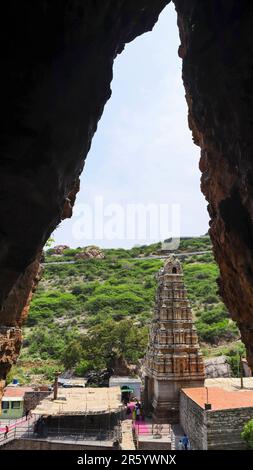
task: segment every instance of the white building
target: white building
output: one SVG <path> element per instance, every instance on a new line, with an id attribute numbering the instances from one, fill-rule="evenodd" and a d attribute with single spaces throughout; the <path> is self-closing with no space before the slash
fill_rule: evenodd
<path id="1" fill-rule="evenodd" d="M 141 399 L 141 385 L 142 383 L 140 378 L 138 377 L 118 376 L 111 376 L 109 380 L 109 387 L 114 387 L 118 386 L 120 387 L 122 392 L 126 392 L 129 390 L 131 393 L 131 395 L 139 400 Z"/>

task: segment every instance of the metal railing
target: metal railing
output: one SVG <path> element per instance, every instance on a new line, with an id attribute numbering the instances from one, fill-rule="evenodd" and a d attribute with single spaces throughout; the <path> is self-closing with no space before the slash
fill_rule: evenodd
<path id="1" fill-rule="evenodd" d="M 15 427 L 7 432 L 2 432 L 0 435 L 0 446 L 5 444 L 6 443 L 16 439 L 29 438 L 34 434 L 34 431 L 33 426 L 29 427 L 24 427 L 18 426 L 20 427 Z"/>
<path id="2" fill-rule="evenodd" d="M 167 424 L 166 425 L 160 424 L 155 424 L 143 426 L 142 422 L 135 422 L 134 427 L 133 425 L 133 430 L 138 440 L 138 436 L 143 436 L 141 435 L 149 436 L 153 436 L 154 438 L 171 437 L 172 432 L 171 431 L 171 426 Z"/>
<path id="3" fill-rule="evenodd" d="M 35 432 L 35 428 L 34 423 L 30 426 L 21 427 L 21 426 L 10 429 L 7 434 L 3 432 L 0 435 L 0 446 L 5 444 L 13 440 L 18 439 L 48 440 L 66 441 L 76 443 L 82 441 L 92 441 L 97 442 L 112 441 L 121 440 L 121 432 L 119 427 L 115 427 L 114 429 L 110 431 L 101 429 L 99 430 L 92 429 L 70 428 L 48 428 L 46 427 L 41 429 L 40 432 Z"/>

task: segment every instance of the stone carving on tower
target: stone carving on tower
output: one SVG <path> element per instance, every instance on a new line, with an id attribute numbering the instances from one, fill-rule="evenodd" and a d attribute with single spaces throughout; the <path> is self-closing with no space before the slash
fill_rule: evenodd
<path id="1" fill-rule="evenodd" d="M 199 347 L 196 329 L 193 324 L 191 309 L 187 298 L 187 294 L 183 280 L 183 273 L 180 261 L 170 256 L 166 261 L 164 267 L 158 272 L 158 285 L 154 315 L 150 331 L 149 342 L 144 364 L 145 378 L 145 399 L 147 407 L 152 409 L 154 420 L 162 422 L 179 422 L 179 403 L 180 389 L 188 387 L 203 387 L 205 378 L 203 358 Z"/>

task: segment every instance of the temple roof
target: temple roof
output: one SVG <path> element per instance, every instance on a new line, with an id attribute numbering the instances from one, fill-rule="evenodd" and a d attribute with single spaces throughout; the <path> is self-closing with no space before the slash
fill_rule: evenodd
<path id="1" fill-rule="evenodd" d="M 170 255 L 165 262 L 163 269 L 162 267 L 162 271 L 163 273 L 176 274 L 183 274 L 182 267 L 180 261 L 172 255 Z"/>

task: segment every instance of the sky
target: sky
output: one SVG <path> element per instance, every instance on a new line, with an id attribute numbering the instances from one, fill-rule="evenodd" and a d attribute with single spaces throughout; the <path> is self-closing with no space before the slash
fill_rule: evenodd
<path id="1" fill-rule="evenodd" d="M 178 56 L 179 37 L 174 7 L 171 3 L 161 14 L 152 32 L 145 33 L 126 46 L 124 50 L 116 59 L 114 63 L 111 99 L 107 103 L 89 152 L 81 178 L 81 189 L 77 197 L 73 217 L 62 222 L 53 235 L 56 244 L 66 244 L 72 247 L 85 246 L 93 244 L 106 248 L 115 247 L 129 248 L 136 245 L 147 244 L 169 237 L 196 236 L 205 234 L 208 229 L 208 217 L 205 200 L 200 190 L 200 172 L 198 166 L 200 149 L 193 144 L 191 133 L 188 127 L 185 94 L 181 77 L 181 60 Z"/>

